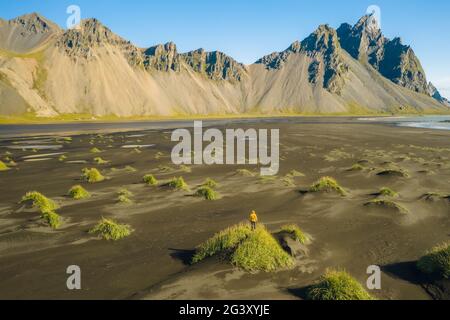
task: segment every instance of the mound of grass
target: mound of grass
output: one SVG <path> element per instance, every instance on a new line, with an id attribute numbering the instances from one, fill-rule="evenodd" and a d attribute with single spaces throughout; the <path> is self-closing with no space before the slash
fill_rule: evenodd
<path id="1" fill-rule="evenodd" d="M 60 207 L 52 200 L 46 197 L 42 194 L 36 191 L 32 191 L 25 194 L 21 199 L 21 203 L 30 203 L 34 207 L 39 209 L 41 213 L 41 217 L 48 225 L 54 229 L 56 229 L 60 226 L 61 222 L 60 216 L 54 211 Z"/>
<path id="2" fill-rule="evenodd" d="M 90 153 L 100 153 L 103 152 L 99 149 L 95 147 L 94 147 L 90 149 Z"/>
<path id="3" fill-rule="evenodd" d="M 129 198 L 133 197 L 133 193 L 128 190 L 124 188 L 123 188 L 119 190 L 117 194 L 118 196 L 117 201 L 121 203 L 126 203 L 124 204 L 132 203 L 132 200 Z"/>
<path id="4" fill-rule="evenodd" d="M 96 234 L 106 240 L 115 240 L 113 241 L 119 240 L 128 236 L 133 232 L 130 226 L 125 224 L 120 224 L 115 221 L 110 219 L 102 218 L 95 227 L 89 230 L 89 233 Z"/>
<path id="5" fill-rule="evenodd" d="M 384 170 L 377 173 L 378 176 L 393 177 L 401 177 L 405 178 L 409 177 L 409 175 L 405 170 L 397 169 L 387 169 L 389 170 Z"/>
<path id="6" fill-rule="evenodd" d="M 82 179 L 87 182 L 89 183 L 93 183 L 100 182 L 105 180 L 105 177 L 95 168 L 87 169 L 89 168 L 84 168 L 82 171 Z"/>
<path id="7" fill-rule="evenodd" d="M 110 162 L 103 159 L 100 157 L 96 157 L 93 159 L 95 163 L 99 165 L 107 164 Z"/>
<path id="8" fill-rule="evenodd" d="M 200 186 L 202 187 L 198 188 L 195 194 L 196 196 L 205 198 L 207 200 L 217 200 L 218 196 L 218 193 L 211 188 L 207 186 Z"/>
<path id="9" fill-rule="evenodd" d="M 180 190 L 189 190 L 189 186 L 188 185 L 185 181 L 183 177 L 175 177 L 170 181 L 168 182 L 167 186 L 173 189 Z"/>
<path id="10" fill-rule="evenodd" d="M 306 176 L 302 173 L 296 170 L 291 170 L 287 175 L 286 173 L 286 177 L 293 177 L 291 178 L 298 177 L 302 177 Z"/>
<path id="11" fill-rule="evenodd" d="M 78 200 L 90 198 L 90 193 L 80 185 L 75 185 L 69 190 L 68 195 L 72 198 L 76 200 Z"/>
<path id="12" fill-rule="evenodd" d="M 394 197 L 392 198 L 398 197 L 398 193 L 387 187 L 382 187 L 379 191 L 378 195 L 388 197 Z"/>
<path id="13" fill-rule="evenodd" d="M 214 180 L 210 178 L 208 178 L 203 182 L 202 186 L 205 186 L 213 189 L 217 187 L 218 185 L 218 183 Z"/>
<path id="14" fill-rule="evenodd" d="M 447 242 L 440 245 L 436 246 L 430 250 L 422 257 L 421 257 L 417 263 L 417 266 L 420 271 L 428 275 L 437 277 L 441 279 L 450 279 L 450 242 Z"/>
<path id="15" fill-rule="evenodd" d="M 421 196 L 421 199 L 426 201 L 435 202 L 449 197 L 448 195 L 440 194 L 442 193 L 433 192 L 429 192 Z"/>
<path id="16" fill-rule="evenodd" d="M 280 245 L 270 233 L 261 225 L 253 232 L 248 224 L 242 223 L 224 230 L 218 233 L 197 248 L 196 253 L 192 259 L 192 263 L 196 263 L 208 257 L 220 254 L 229 260 L 234 265 L 247 271 L 264 271 L 268 272 L 293 266 L 293 259 L 288 253 L 284 251 Z"/>
<path id="17" fill-rule="evenodd" d="M 196 252 L 192 259 L 192 263 L 196 263 L 201 261 L 208 257 L 214 256 L 214 255 L 222 253 L 228 253 L 236 248 L 238 245 L 240 243 L 249 236 L 252 231 L 251 230 L 248 224 L 241 223 L 237 225 L 230 227 L 216 234 L 211 238 L 197 247 Z"/>
<path id="18" fill-rule="evenodd" d="M 252 172 L 246 169 L 239 169 L 237 170 L 236 171 L 236 175 L 238 175 L 246 177 L 253 177 L 255 174 Z"/>
<path id="19" fill-rule="evenodd" d="M 288 224 L 290 225 L 285 225 L 281 227 L 281 232 L 283 232 L 287 233 L 291 236 L 293 240 L 300 242 L 302 244 L 306 244 L 309 240 L 309 239 L 305 234 L 297 225 L 293 224 Z"/>
<path id="20" fill-rule="evenodd" d="M 5 171 L 10 169 L 4 162 L 0 160 L 0 171 Z"/>
<path id="21" fill-rule="evenodd" d="M 131 172 L 137 172 L 137 168 L 136 170 L 134 167 L 127 165 L 128 166 L 125 166 L 124 170 L 127 172 L 133 173 Z"/>
<path id="22" fill-rule="evenodd" d="M 373 298 L 363 287 L 359 282 L 344 271 L 329 270 L 320 278 L 318 283 L 310 287 L 307 293 L 307 298 L 311 300 L 373 300 Z"/>
<path id="23" fill-rule="evenodd" d="M 277 176 L 260 176 L 259 178 L 259 182 L 262 184 L 267 184 L 276 182 Z M 282 178 L 285 179 L 285 178 L 286 177 Z"/>
<path id="24" fill-rule="evenodd" d="M 336 192 L 342 195 L 346 195 L 346 192 L 338 183 L 334 178 L 328 177 L 322 177 L 317 181 L 309 188 L 309 192 Z"/>
<path id="25" fill-rule="evenodd" d="M 365 203 L 365 206 L 373 206 L 391 209 L 398 211 L 399 213 L 406 214 L 408 213 L 408 210 L 399 204 L 393 201 L 384 199 L 375 199 Z"/>
<path id="26" fill-rule="evenodd" d="M 36 191 L 31 191 L 33 192 L 28 192 L 22 197 L 21 202 L 22 203 L 30 203 L 33 207 L 38 208 L 41 212 L 42 213 L 48 212 L 52 212 L 57 209 L 58 209 L 59 206 L 52 200 L 48 198 L 42 194 Z"/>
<path id="27" fill-rule="evenodd" d="M 231 257 L 232 264 L 249 272 L 258 271 L 272 272 L 281 269 L 293 267 L 294 261 L 292 257 L 287 252 L 283 250 L 279 243 L 275 239 L 263 226 L 259 226 L 255 231 L 251 232 L 247 238 L 239 245 Z"/>
<path id="28" fill-rule="evenodd" d="M 57 159 L 62 162 L 66 160 L 67 158 L 67 156 L 63 155 L 62 155 Z"/>
<path id="29" fill-rule="evenodd" d="M 148 185 L 154 186 L 158 184 L 158 181 L 152 174 L 148 174 L 143 177 L 143 182 Z"/>
<path id="30" fill-rule="evenodd" d="M 180 171 L 187 173 L 191 173 L 192 171 L 191 167 L 189 167 L 185 165 L 180 165 L 179 168 Z"/>
<path id="31" fill-rule="evenodd" d="M 54 211 L 50 211 L 48 212 L 43 212 L 41 215 L 41 217 L 51 228 L 56 229 L 61 225 L 61 219 L 59 215 L 55 212 Z"/>
<path id="32" fill-rule="evenodd" d="M 349 168 L 348 171 L 360 171 L 364 170 L 364 168 L 361 164 L 357 163 L 353 165 L 351 165 L 353 166 Z"/>

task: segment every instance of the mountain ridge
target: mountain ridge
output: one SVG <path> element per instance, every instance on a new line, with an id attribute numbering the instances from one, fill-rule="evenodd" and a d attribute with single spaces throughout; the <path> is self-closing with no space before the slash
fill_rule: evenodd
<path id="1" fill-rule="evenodd" d="M 323 24 L 302 41 L 295 41 L 284 51 L 267 55 L 247 66 L 220 51 L 208 52 L 202 49 L 179 53 L 175 44 L 171 42 L 142 49 L 114 33 L 96 19 L 83 19 L 78 29 L 64 30 L 40 15 L 33 13 L 0 23 L 0 114 L 6 115 L 33 112 L 40 116 L 54 116 L 67 113 L 89 113 L 95 115 L 115 114 L 119 116 L 197 114 L 236 114 L 250 112 L 269 114 L 286 113 L 351 113 L 356 111 L 372 113 L 399 112 L 447 112 L 448 104 L 435 88 L 428 83 L 420 62 L 410 47 L 404 45 L 397 39 L 387 40 L 379 30 L 367 30 L 366 22 L 369 16 L 364 16 L 353 26 L 344 23 L 337 30 Z"/>

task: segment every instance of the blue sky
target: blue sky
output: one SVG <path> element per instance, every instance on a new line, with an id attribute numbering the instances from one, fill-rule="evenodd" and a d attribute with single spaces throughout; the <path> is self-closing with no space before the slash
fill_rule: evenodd
<path id="1" fill-rule="evenodd" d="M 420 59 L 429 79 L 448 97 L 450 97 L 450 0 L 370 0 L 312 1 L 290 0 L 229 0 L 225 1 L 189 0 L 153 1 L 121 0 L 0 0 L 0 18 L 9 19 L 26 13 L 37 12 L 64 27 L 67 18 L 66 9 L 70 4 L 78 5 L 81 9 L 82 18 L 96 17 L 116 33 L 142 47 L 173 41 L 181 52 L 203 47 L 207 50 L 220 50 L 230 55 L 239 61 L 248 64 L 271 52 L 283 50 L 296 40 L 302 40 L 320 24 L 327 23 L 336 28 L 343 22 L 355 23 L 366 11 L 369 5 L 377 5 L 381 10 L 381 20 L 383 32 L 388 37 L 400 36 L 405 44 L 411 45 Z"/>

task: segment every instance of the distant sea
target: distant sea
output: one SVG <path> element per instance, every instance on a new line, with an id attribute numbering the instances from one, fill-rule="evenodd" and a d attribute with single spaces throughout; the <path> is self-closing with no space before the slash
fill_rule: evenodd
<path id="1" fill-rule="evenodd" d="M 358 120 L 379 121 L 393 123 L 399 126 L 411 127 L 418 128 L 435 129 L 444 130 L 450 130 L 450 116 L 420 116 L 416 117 L 408 116 L 400 117 L 369 118 L 362 118 Z"/>

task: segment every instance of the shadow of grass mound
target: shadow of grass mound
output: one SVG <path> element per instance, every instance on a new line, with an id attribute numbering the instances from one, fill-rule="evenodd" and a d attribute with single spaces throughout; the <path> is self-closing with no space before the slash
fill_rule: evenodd
<path id="1" fill-rule="evenodd" d="M 249 272 L 261 271 L 270 272 L 290 268 L 294 266 L 294 259 L 286 252 L 272 235 L 267 230 L 264 226 L 259 226 L 253 232 L 247 224 L 242 223 L 238 225 L 228 228 L 218 233 L 197 248 L 196 252 L 192 259 L 192 263 L 196 263 L 201 261 L 208 257 L 219 255 L 224 259 L 237 267 Z"/>
<path id="2" fill-rule="evenodd" d="M 408 178 L 409 176 L 408 172 L 404 171 L 406 170 L 398 169 L 387 169 L 389 170 L 384 170 L 377 173 L 376 175 L 382 177 L 395 177 Z"/>
<path id="3" fill-rule="evenodd" d="M 391 264 L 387 265 L 381 267 L 382 271 L 394 278 L 400 279 L 408 282 L 413 284 L 421 286 L 434 300 L 450 300 L 450 280 L 446 279 L 439 279 L 438 277 L 425 274 L 418 269 L 417 265 L 418 261 L 410 261 L 404 262 Z"/>
<path id="4" fill-rule="evenodd" d="M 363 287 L 358 281 L 345 271 L 329 270 L 319 279 L 317 283 L 309 287 L 298 291 L 308 300 L 375 300 Z"/>
<path id="5" fill-rule="evenodd" d="M 420 197 L 420 201 L 421 200 L 429 202 L 436 202 L 445 201 L 450 204 L 450 195 L 441 194 L 441 193 L 432 192 L 428 192 Z"/>

